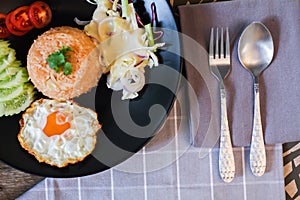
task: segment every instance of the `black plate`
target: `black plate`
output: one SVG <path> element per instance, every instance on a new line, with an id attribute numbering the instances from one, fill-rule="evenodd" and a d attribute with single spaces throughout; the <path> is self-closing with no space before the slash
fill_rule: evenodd
<path id="1" fill-rule="evenodd" d="M 121 95 L 119 92 L 113 92 L 106 87 L 106 76 L 102 76 L 97 87 L 94 91 L 91 101 L 95 101 L 95 109 L 98 114 L 100 123 L 104 125 L 97 138 L 97 144 L 94 152 L 83 161 L 66 167 L 61 169 L 43 163 L 39 163 L 34 157 L 22 149 L 17 139 L 17 135 L 20 129 L 19 122 L 22 113 L 11 117 L 0 117 L 0 159 L 6 163 L 16 168 L 26 172 L 43 176 L 58 177 L 70 177 L 87 175 L 103 171 L 123 161 L 142 148 L 157 131 L 165 120 L 174 102 L 176 89 L 179 81 L 179 73 L 172 73 L 181 71 L 180 48 L 179 36 L 171 32 L 172 37 L 168 34 L 161 39 L 171 46 L 175 47 L 175 54 L 165 50 L 159 51 L 158 54 L 161 65 L 151 70 L 146 69 L 146 78 L 148 83 L 140 93 L 139 97 L 130 101 L 120 101 Z M 83 28 L 75 24 L 73 20 L 75 16 L 82 20 L 90 20 L 96 7 L 88 3 L 84 0 L 50 0 L 45 2 L 49 4 L 53 11 L 53 19 L 50 25 L 41 30 L 36 29 L 22 37 L 13 37 L 9 38 L 11 45 L 17 52 L 17 56 L 25 65 L 27 52 L 34 39 L 40 34 L 52 27 L 66 25 L 74 27 Z M 177 31 L 177 27 L 170 8 L 167 1 L 155 1 L 158 18 L 157 23 L 158 26 L 172 30 Z M 144 22 L 146 23 L 150 21 L 150 6 L 153 0 L 134 0 L 136 9 Z M 21 1 L 13 0 L 0 2 L 0 13 L 6 13 L 22 5 L 28 5 L 35 1 L 25 0 Z M 160 83 L 163 79 L 164 83 Z"/>

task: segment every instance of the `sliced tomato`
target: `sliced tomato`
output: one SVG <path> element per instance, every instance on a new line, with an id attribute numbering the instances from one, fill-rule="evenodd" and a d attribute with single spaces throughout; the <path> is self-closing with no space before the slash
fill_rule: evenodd
<path id="1" fill-rule="evenodd" d="M 28 13 L 29 6 L 22 6 L 18 8 L 11 12 L 10 21 L 18 30 L 24 31 L 28 31 L 34 28 L 29 18 Z"/>
<path id="2" fill-rule="evenodd" d="M 28 31 L 24 31 L 20 30 L 15 26 L 11 23 L 11 14 L 13 13 L 9 13 L 6 17 L 5 22 L 6 26 L 10 33 L 12 33 L 12 34 L 17 36 L 21 36 L 25 35 Z"/>
<path id="3" fill-rule="evenodd" d="M 0 13 L 0 39 L 4 39 L 10 36 L 11 34 L 7 28 L 5 21 L 7 16 L 5 15 L 7 14 L 4 14 Z"/>
<path id="4" fill-rule="evenodd" d="M 31 22 L 35 28 L 42 28 L 49 24 L 52 18 L 52 12 L 49 6 L 44 2 L 40 1 L 36 1 L 30 5 L 28 12 L 29 17 Z"/>

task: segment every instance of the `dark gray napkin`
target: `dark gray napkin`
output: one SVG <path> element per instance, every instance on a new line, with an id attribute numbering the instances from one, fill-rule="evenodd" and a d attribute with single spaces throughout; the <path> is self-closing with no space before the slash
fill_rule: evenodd
<path id="1" fill-rule="evenodd" d="M 211 27 L 229 27 L 230 33 L 232 56 L 232 68 L 231 72 L 225 81 L 225 85 L 227 93 L 227 108 L 230 128 L 232 133 L 233 146 L 249 146 L 251 138 L 253 95 L 252 79 L 250 73 L 243 68 L 239 62 L 237 56 L 237 45 L 239 37 L 241 33 L 247 25 L 254 21 L 261 21 L 268 27 L 274 39 L 275 53 L 272 63 L 263 73 L 260 77 L 260 101 L 262 121 L 266 144 L 282 143 L 300 140 L 300 39 L 300 0 L 288 0 L 284 1 L 280 0 L 237 0 L 233 1 L 194 5 L 180 6 L 179 9 L 180 15 L 181 31 L 192 38 L 203 47 L 203 51 L 193 47 L 183 39 L 183 45 L 184 57 L 190 57 L 193 61 L 186 62 L 186 69 L 187 77 L 198 97 L 199 110 L 192 107 L 195 102 L 191 102 L 191 116 L 195 117 L 199 114 L 200 123 L 196 138 L 196 144 L 201 145 L 203 141 L 215 141 L 218 136 L 219 120 L 215 120 L 219 116 L 218 99 L 218 85 L 216 81 L 209 72 L 207 60 L 207 52 Z M 192 120 L 194 127 L 196 122 Z"/>

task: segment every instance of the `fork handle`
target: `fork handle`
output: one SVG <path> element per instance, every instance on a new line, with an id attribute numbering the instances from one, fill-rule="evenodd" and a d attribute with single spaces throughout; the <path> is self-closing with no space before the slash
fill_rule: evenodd
<path id="1" fill-rule="evenodd" d="M 221 108 L 221 122 L 220 137 L 220 141 L 219 162 L 219 172 L 222 179 L 226 182 L 230 182 L 233 180 L 235 173 L 235 164 L 232 146 L 229 128 L 228 124 L 226 100 L 226 93 L 224 88 L 220 88 Z"/>
<path id="2" fill-rule="evenodd" d="M 266 155 L 264 142 L 262 126 L 261 120 L 260 107 L 259 91 L 259 87 L 258 83 L 254 83 L 254 113 L 252 131 L 252 136 L 250 150 L 250 166 L 252 173 L 256 176 L 261 176 L 264 174 L 266 166 Z"/>

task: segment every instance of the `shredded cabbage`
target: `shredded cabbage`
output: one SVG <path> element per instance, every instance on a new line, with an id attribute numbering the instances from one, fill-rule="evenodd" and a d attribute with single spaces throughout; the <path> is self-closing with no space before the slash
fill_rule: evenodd
<path id="1" fill-rule="evenodd" d="M 118 0 L 111 1 L 107 0 L 86 0 L 90 3 L 98 5 L 94 13 L 91 22 L 85 26 L 84 31 L 90 36 L 96 39 L 99 43 L 99 53 L 100 51 L 99 61 L 105 68 L 104 72 L 109 72 L 107 80 L 107 86 L 114 90 L 122 90 L 123 93 L 122 100 L 136 98 L 139 92 L 145 84 L 145 72 L 144 68 L 148 65 L 151 69 L 154 66 L 158 66 L 158 58 L 154 53 L 158 48 L 163 46 L 165 43 L 159 43 L 155 44 L 153 37 L 151 23 L 143 27 L 145 28 L 139 28 L 140 20 L 137 15 L 132 2 L 128 4 L 128 0 L 122 0 L 121 5 L 118 5 Z M 121 11 L 117 9 L 121 7 Z"/>

